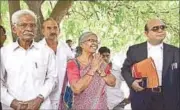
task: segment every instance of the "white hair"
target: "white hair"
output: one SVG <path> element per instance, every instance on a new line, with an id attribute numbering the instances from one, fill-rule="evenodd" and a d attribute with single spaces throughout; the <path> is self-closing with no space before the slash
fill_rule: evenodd
<path id="1" fill-rule="evenodd" d="M 12 18 L 12 24 L 14 25 L 19 23 L 20 16 L 21 17 L 25 15 L 29 15 L 33 17 L 35 21 L 36 22 L 37 22 L 37 18 L 36 14 L 32 11 L 27 9 L 22 9 L 24 10 L 19 10 L 13 13 Z"/>

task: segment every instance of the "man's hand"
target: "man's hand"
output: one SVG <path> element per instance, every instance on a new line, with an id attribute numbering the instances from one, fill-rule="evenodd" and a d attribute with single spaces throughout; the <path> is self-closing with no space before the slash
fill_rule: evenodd
<path id="1" fill-rule="evenodd" d="M 136 92 L 144 90 L 145 89 L 138 84 L 143 81 L 141 80 L 143 79 L 138 79 L 140 80 L 136 80 L 132 83 L 132 87 Z"/>
<path id="2" fill-rule="evenodd" d="M 40 106 L 43 101 L 43 99 L 39 97 L 36 98 L 31 100 L 24 102 L 28 104 L 27 110 L 39 110 Z"/>
<path id="3" fill-rule="evenodd" d="M 25 110 L 27 108 L 27 104 L 21 101 L 14 99 L 11 104 L 10 107 L 16 110 Z"/>

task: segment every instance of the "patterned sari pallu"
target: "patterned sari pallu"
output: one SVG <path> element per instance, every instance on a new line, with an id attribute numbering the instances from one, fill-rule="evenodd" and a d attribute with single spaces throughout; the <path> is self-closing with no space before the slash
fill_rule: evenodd
<path id="1" fill-rule="evenodd" d="M 73 106 L 72 108 L 76 110 L 81 110 L 88 109 L 95 110 L 100 109 L 105 110 L 109 109 L 107 107 L 107 103 L 106 99 L 107 101 L 105 90 L 106 85 L 104 80 L 97 74 L 96 73 L 93 77 L 93 78 L 88 88 L 87 88 L 80 94 L 74 94 L 74 101 Z M 80 76 L 83 77 L 87 72 L 88 70 L 89 72 L 90 66 L 89 64 L 88 66 L 87 66 L 83 68 L 81 68 L 80 72 Z"/>

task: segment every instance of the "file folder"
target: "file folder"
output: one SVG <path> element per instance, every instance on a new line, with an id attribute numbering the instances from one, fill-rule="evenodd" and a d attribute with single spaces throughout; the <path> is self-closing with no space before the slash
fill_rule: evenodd
<path id="1" fill-rule="evenodd" d="M 148 58 L 139 62 L 134 64 L 132 67 L 132 76 L 136 79 L 146 78 L 147 80 L 147 87 L 145 88 L 151 88 L 158 87 L 159 85 L 159 81 L 157 72 L 155 64 L 152 58 L 150 58 L 152 57 Z"/>

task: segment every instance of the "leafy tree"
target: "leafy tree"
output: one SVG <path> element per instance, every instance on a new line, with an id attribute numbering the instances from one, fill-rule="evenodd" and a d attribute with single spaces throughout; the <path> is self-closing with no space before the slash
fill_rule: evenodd
<path id="1" fill-rule="evenodd" d="M 42 24 L 44 19 L 43 12 L 45 10 L 47 10 L 46 8 L 42 9 L 41 6 L 42 6 L 44 2 L 50 2 L 51 4 L 51 1 L 39 0 L 33 0 L 35 1 L 30 0 L 26 0 L 22 1 L 18 0 L 8 0 L 9 12 L 9 16 L 13 16 L 11 15 L 16 11 L 24 8 L 28 8 L 34 12 L 35 12 L 38 17 L 38 30 L 36 39 L 37 41 L 41 39 L 42 37 L 40 29 L 41 29 L 41 24 Z M 71 7 L 72 1 L 66 0 L 67 1 L 61 0 L 57 1 L 53 1 L 55 2 L 55 5 L 49 9 L 48 10 L 50 12 L 48 17 L 52 17 L 53 18 L 59 23 L 60 23 L 62 19 L 67 13 L 69 8 Z M 2 4 L 6 3 L 8 1 L 1 1 Z M 13 37 L 13 41 L 15 41 L 16 37 Z M 12 18 L 10 17 L 9 17 L 10 19 Z M 14 34 L 13 36 L 15 36 Z"/>
<path id="2" fill-rule="evenodd" d="M 101 45 L 110 47 L 114 51 L 116 52 L 120 50 L 126 50 L 130 45 L 144 41 L 145 41 L 146 37 L 144 35 L 144 26 L 147 21 L 151 18 L 159 18 L 163 19 L 166 23 L 168 27 L 168 36 L 166 42 L 174 45 L 179 46 L 179 1 L 107 1 L 90 2 L 86 1 L 74 2 L 72 7 L 69 11 L 69 16 L 65 19 L 63 24 L 63 28 L 66 34 L 66 37 L 76 40 L 80 35 L 83 31 L 89 30 L 97 33 L 101 40 Z"/>
<path id="3" fill-rule="evenodd" d="M 115 52 L 122 50 L 125 51 L 129 46 L 146 40 L 146 38 L 144 35 L 144 26 L 147 21 L 151 18 L 159 18 L 164 20 L 167 26 L 168 35 L 166 39 L 166 42 L 179 47 L 179 1 L 114 1 L 100 1 L 102 0 L 97 1 L 93 0 L 94 1 L 61 1 L 63 0 L 55 1 L 46 1 L 42 0 L 36 1 L 13 1 L 9 0 L 9 2 L 5 1 L 0 1 L 1 5 L 1 15 L 2 19 L 0 19 L 7 29 L 9 26 L 8 21 L 10 17 L 8 14 L 13 12 L 8 10 L 8 4 L 12 9 L 14 5 L 10 6 L 12 2 L 18 2 L 16 7 L 23 9 L 28 8 L 34 11 L 38 15 L 40 20 L 39 25 L 40 26 L 43 20 L 50 16 L 56 19 L 61 25 L 62 23 L 61 38 L 66 39 L 71 39 L 77 43 L 78 38 L 82 32 L 87 31 L 92 31 L 96 33 L 99 37 L 101 41 L 101 46 L 107 46 L 111 48 Z"/>

